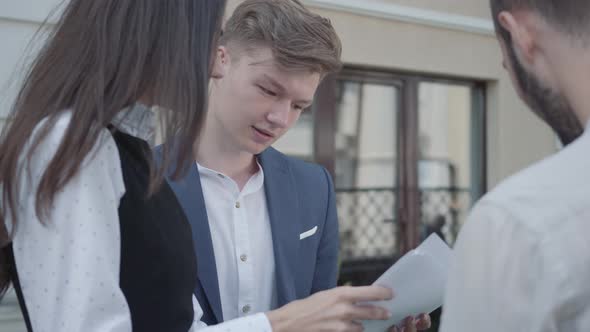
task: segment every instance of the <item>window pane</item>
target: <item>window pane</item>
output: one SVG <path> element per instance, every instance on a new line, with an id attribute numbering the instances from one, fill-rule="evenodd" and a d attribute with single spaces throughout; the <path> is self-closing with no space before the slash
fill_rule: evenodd
<path id="1" fill-rule="evenodd" d="M 470 186 L 470 159 L 471 91 L 470 87 L 439 84 L 435 83 L 421 83 L 419 89 L 419 129 L 420 183 L 421 187 L 455 186 L 465 188 Z"/>
<path id="2" fill-rule="evenodd" d="M 336 185 L 340 188 L 393 188 L 396 183 L 396 140 L 398 89 L 392 86 L 343 81 L 341 85 L 341 97 L 337 112 L 337 130 L 335 134 L 336 156 Z"/>
<path id="3" fill-rule="evenodd" d="M 373 269 L 381 264 L 388 267 L 397 251 L 395 215 L 396 187 L 396 141 L 398 90 L 393 86 L 343 80 L 339 82 L 339 101 L 337 107 L 335 143 L 336 154 L 335 163 L 335 182 L 338 193 L 338 210 L 340 222 L 342 268 L 352 270 L 358 269 L 357 264 L 369 264 Z"/>
<path id="4" fill-rule="evenodd" d="M 478 141 L 471 136 L 474 131 L 472 117 L 472 88 L 467 86 L 436 83 L 420 83 L 419 88 L 419 185 L 421 189 L 421 216 L 423 236 L 435 232 L 445 237 L 446 241 L 452 241 L 457 229 L 463 221 L 470 204 L 472 181 L 473 165 L 472 144 Z"/>
<path id="5" fill-rule="evenodd" d="M 273 145 L 273 147 L 285 154 L 312 162 L 314 153 L 313 148 L 313 111 L 310 109 L 303 112 L 294 126 L 281 138 Z"/>

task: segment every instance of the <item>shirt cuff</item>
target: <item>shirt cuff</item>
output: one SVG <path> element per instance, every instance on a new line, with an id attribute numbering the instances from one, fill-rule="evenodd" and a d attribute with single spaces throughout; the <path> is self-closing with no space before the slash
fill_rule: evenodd
<path id="1" fill-rule="evenodd" d="M 202 324 L 203 325 L 194 326 L 190 331 L 216 332 L 241 332 L 245 331 L 252 332 L 273 332 L 269 321 L 267 317 L 264 313 L 259 313 L 253 315 L 234 319 L 215 325 L 207 327 L 206 325 Z"/>
<path id="2" fill-rule="evenodd" d="M 253 318 L 252 325 L 254 329 L 252 331 L 272 332 L 272 328 L 269 320 L 265 313 L 260 313 L 250 316 Z"/>

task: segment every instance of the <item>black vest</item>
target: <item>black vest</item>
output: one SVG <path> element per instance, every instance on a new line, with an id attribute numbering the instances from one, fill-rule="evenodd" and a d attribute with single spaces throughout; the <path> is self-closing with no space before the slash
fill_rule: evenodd
<path id="1" fill-rule="evenodd" d="M 113 135 L 119 151 L 122 171 L 126 191 L 120 202 L 119 213 L 121 240 L 120 287 L 125 296 L 130 310 L 133 329 L 136 332 L 188 332 L 193 322 L 194 313 L 192 298 L 197 278 L 196 258 L 193 247 L 191 228 L 175 195 L 165 180 L 157 193 L 147 198 L 149 171 L 147 159 L 151 154 L 148 144 L 144 141 L 116 130 Z M 12 279 L 25 319 L 29 332 L 33 332 L 31 326 L 17 275 L 11 248 L 8 248 L 12 261 Z"/>

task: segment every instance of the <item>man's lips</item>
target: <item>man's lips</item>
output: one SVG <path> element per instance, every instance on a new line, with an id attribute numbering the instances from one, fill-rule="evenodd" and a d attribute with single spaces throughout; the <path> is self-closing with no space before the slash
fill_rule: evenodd
<path id="1" fill-rule="evenodd" d="M 260 133 L 261 134 L 270 138 L 274 138 L 276 135 L 271 132 L 268 131 L 263 129 L 258 128 L 253 126 L 253 129 Z"/>

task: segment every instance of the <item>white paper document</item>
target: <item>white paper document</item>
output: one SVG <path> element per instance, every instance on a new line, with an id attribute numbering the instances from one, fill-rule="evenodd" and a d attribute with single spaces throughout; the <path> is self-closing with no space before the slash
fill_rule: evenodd
<path id="1" fill-rule="evenodd" d="M 385 332 L 391 326 L 400 324 L 407 316 L 415 316 L 422 313 L 430 313 L 442 305 L 447 278 L 452 255 L 452 251 L 446 243 L 439 238 L 436 234 L 432 234 L 417 248 L 407 253 L 385 272 L 374 284 L 390 288 L 394 290 L 394 299 L 387 301 L 374 302 L 370 303 L 386 308 L 392 313 L 392 317 L 387 321 L 363 321 L 363 325 L 366 332 Z"/>

